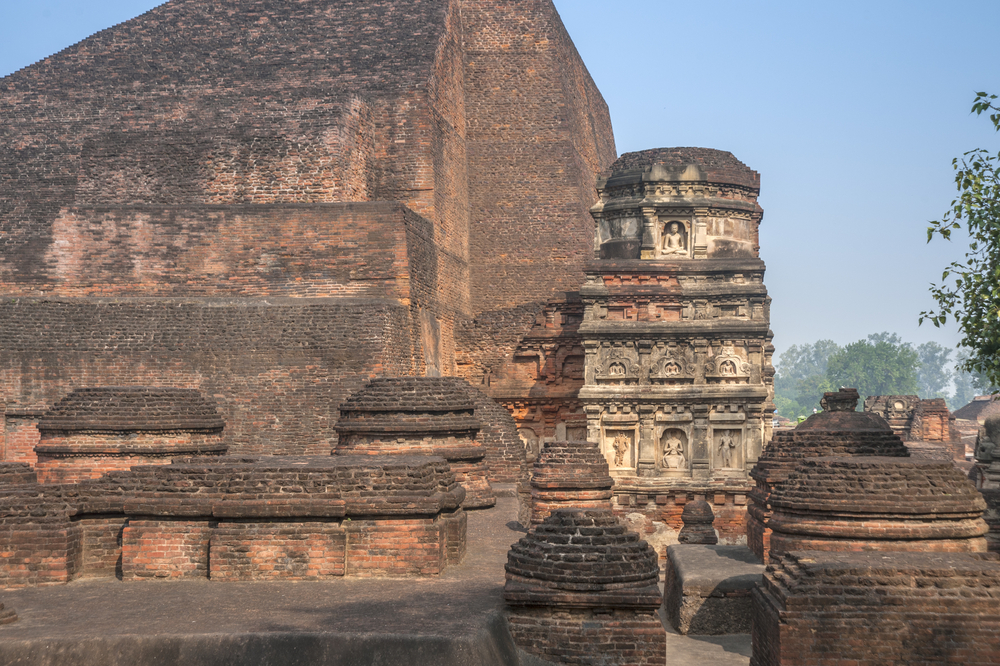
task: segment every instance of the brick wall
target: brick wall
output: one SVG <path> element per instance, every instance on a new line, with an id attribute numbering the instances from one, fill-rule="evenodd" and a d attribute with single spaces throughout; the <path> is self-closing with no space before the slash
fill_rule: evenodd
<path id="1" fill-rule="evenodd" d="M 0 398 L 12 407 L 25 406 L 44 410 L 74 388 L 139 384 L 196 388 L 216 400 L 226 424 L 222 439 L 232 453 L 328 454 L 335 443 L 334 425 L 339 403 L 371 376 L 412 374 L 411 350 L 420 346 L 412 340 L 409 311 L 393 300 L 254 300 L 226 301 L 119 299 L 2 299 L 0 309 Z M 36 435 L 20 424 L 8 438 L 7 448 L 17 459 Z"/>
<path id="2" fill-rule="evenodd" d="M 199 520 L 141 520 L 130 520 L 123 530 L 122 571 L 124 580 L 137 580 L 157 578 L 208 578 L 210 538 L 215 521 Z"/>
<path id="3" fill-rule="evenodd" d="M 561 664 L 596 666 L 606 664 L 619 664 L 633 666 L 663 666 L 666 652 L 666 634 L 657 613 L 620 609 L 602 611 L 540 608 L 534 609 L 528 608 L 508 616 L 508 623 L 514 642 L 523 649 L 542 658 Z"/>
<path id="4" fill-rule="evenodd" d="M 617 157 L 607 108 L 549 0 L 461 0 L 465 42 L 467 145 L 470 180 L 470 265 L 474 267 L 472 290 L 474 312 L 501 309 L 546 299 L 555 292 L 575 290 L 582 281 L 582 264 L 593 252 L 593 222 L 587 210 L 596 201 L 595 180 L 598 173 Z"/>
<path id="5" fill-rule="evenodd" d="M 221 524 L 212 532 L 210 548 L 211 558 L 210 575 L 213 580 L 321 580 L 345 575 L 345 530 L 339 526 L 320 523 L 257 523 L 235 522 Z"/>
<path id="6" fill-rule="evenodd" d="M 862 553 L 840 554 L 800 551 L 780 558 L 769 566 L 762 586 L 754 590 L 753 651 L 751 666 L 825 666 L 832 663 L 871 666 L 886 664 L 934 664 L 957 663 L 986 666 L 1000 662 L 1000 624 L 995 588 L 1000 570 L 1000 563 L 966 555 L 943 555 L 923 553 Z"/>

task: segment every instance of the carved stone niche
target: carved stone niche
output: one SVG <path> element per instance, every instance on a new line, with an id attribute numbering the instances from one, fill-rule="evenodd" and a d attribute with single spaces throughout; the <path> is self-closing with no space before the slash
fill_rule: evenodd
<path id="1" fill-rule="evenodd" d="M 608 461 L 609 467 L 612 472 L 632 472 L 636 469 L 638 457 L 638 445 L 640 434 L 638 415 L 634 413 L 606 413 L 602 416 L 601 435 L 601 449 Z"/>
<path id="2" fill-rule="evenodd" d="M 718 470 L 729 470 L 742 472 L 745 468 L 745 434 L 742 428 L 717 428 L 712 430 L 712 468 Z"/>
<path id="3" fill-rule="evenodd" d="M 726 384 L 749 384 L 751 365 L 737 355 L 733 347 L 724 347 L 705 364 L 705 374 L 707 383 Z"/>
<path id="4" fill-rule="evenodd" d="M 747 455 L 747 417 L 742 404 L 721 404 L 713 407 L 709 415 L 711 428 L 709 432 L 709 446 L 711 466 L 712 470 L 745 474 Z"/>
<path id="5" fill-rule="evenodd" d="M 691 239 L 690 221 L 669 217 L 660 219 L 657 224 L 656 257 L 660 259 L 686 259 L 690 257 Z"/>
<path id="6" fill-rule="evenodd" d="M 665 350 L 662 356 L 654 360 L 650 368 L 650 383 L 658 385 L 677 385 L 694 383 L 695 369 L 693 361 L 682 350 Z"/>
<path id="7" fill-rule="evenodd" d="M 661 476 L 690 476 L 691 460 L 691 453 L 689 427 L 674 427 L 659 428 L 657 465 Z"/>
<path id="8" fill-rule="evenodd" d="M 602 347 L 598 350 L 597 359 L 597 369 L 594 380 L 599 384 L 606 385 L 633 385 L 638 384 L 640 369 L 636 352 L 632 348 L 627 349 L 620 347 Z"/>

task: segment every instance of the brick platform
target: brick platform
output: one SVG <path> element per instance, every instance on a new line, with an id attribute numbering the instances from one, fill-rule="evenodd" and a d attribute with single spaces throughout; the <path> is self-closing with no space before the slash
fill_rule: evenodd
<path id="1" fill-rule="evenodd" d="M 561 664 L 602 665 L 662 665 L 665 659 L 666 633 L 656 613 L 662 599 L 658 586 L 659 571 L 657 554 L 634 533 L 619 525 L 609 510 L 559 509 L 510 548 L 503 598 L 511 608 L 508 620 L 514 643 L 528 652 Z"/>
<path id="2" fill-rule="evenodd" d="M 173 457 L 224 455 L 228 447 L 221 441 L 224 424 L 214 402 L 196 390 L 168 387 L 104 387 L 75 389 L 52 407 L 38 422 L 39 441 L 35 448 L 37 459 L 35 467 L 40 483 L 72 483 L 87 479 L 95 479 L 112 470 L 127 470 L 136 465 L 168 464 Z"/>
<path id="3" fill-rule="evenodd" d="M 188 459 L 161 466 L 143 466 L 79 484 L 14 484 L 0 487 L 0 552 L 6 555 L 0 567 L 0 588 L 68 582 L 79 577 L 117 576 L 126 580 L 196 578 L 219 580 L 317 580 L 340 576 L 433 576 L 465 558 L 467 517 L 461 507 L 464 493 L 444 459 L 432 456 L 324 456 Z"/>
<path id="4" fill-rule="evenodd" d="M 481 425 L 474 415 L 475 407 L 466 381 L 458 378 L 407 377 L 374 379 L 368 386 L 354 394 L 340 406 L 341 418 L 336 427 L 339 439 L 334 455 L 364 454 L 369 455 L 430 455 L 444 457 L 466 491 L 464 508 L 481 508 L 495 505 L 495 497 L 487 479 L 486 448 L 476 439 Z"/>
<path id="5" fill-rule="evenodd" d="M 982 666 L 1000 663 L 1000 563 L 974 555 L 931 553 L 843 553 L 796 551 L 773 559 L 766 572 L 763 586 L 754 591 L 753 646 L 752 666 L 825 666 L 829 664 L 852 664 L 857 666 L 955 664 Z"/>

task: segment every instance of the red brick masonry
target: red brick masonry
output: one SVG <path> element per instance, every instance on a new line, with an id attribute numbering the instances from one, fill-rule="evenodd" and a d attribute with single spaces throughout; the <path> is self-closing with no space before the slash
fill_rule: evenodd
<path id="1" fill-rule="evenodd" d="M 762 586 L 755 590 L 751 666 L 806 666 L 849 665 L 856 666 L 955 664 L 982 666 L 1000 664 L 1000 562 L 977 555 L 933 553 L 843 553 L 796 551 L 771 560 Z"/>
<path id="2" fill-rule="evenodd" d="M 466 518 L 461 506 L 465 493 L 443 459 L 431 456 L 328 456 L 191 459 L 163 466 L 145 466 L 78 484 L 37 484 L 21 478 L 20 466 L 7 475 L 13 481 L 0 487 L 0 588 L 67 582 L 77 577 L 117 575 L 125 579 L 204 577 L 220 580 L 314 580 L 332 576 L 416 576 L 437 574 L 464 557 Z"/>

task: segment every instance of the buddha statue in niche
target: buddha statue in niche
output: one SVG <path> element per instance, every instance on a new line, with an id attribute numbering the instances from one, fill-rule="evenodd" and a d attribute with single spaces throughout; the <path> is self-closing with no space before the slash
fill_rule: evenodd
<path id="1" fill-rule="evenodd" d="M 665 228 L 661 245 L 661 252 L 665 255 L 687 255 L 686 240 L 682 232 L 680 223 L 672 222 Z"/>
<path id="2" fill-rule="evenodd" d="M 683 442 L 676 431 L 667 430 L 664 434 L 662 439 L 664 452 L 661 459 L 663 469 L 678 470 L 683 470 L 687 468 L 687 464 Z"/>

